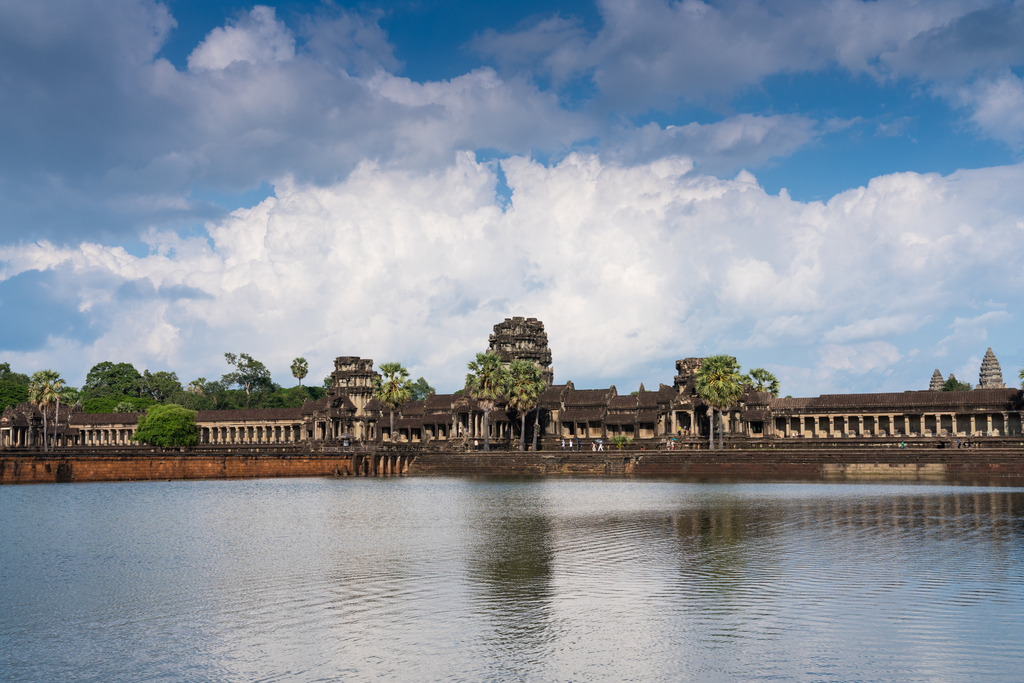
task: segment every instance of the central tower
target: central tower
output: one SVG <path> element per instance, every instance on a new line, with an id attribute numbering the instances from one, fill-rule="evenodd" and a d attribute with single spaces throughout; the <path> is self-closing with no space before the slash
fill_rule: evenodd
<path id="1" fill-rule="evenodd" d="M 541 368 L 545 382 L 549 387 L 553 382 L 552 354 L 548 345 L 548 338 L 542 322 L 534 318 L 512 317 L 494 325 L 493 332 L 489 337 L 489 346 L 488 351 L 499 354 L 503 363 L 509 364 L 514 360 L 522 359 L 537 363 Z"/>

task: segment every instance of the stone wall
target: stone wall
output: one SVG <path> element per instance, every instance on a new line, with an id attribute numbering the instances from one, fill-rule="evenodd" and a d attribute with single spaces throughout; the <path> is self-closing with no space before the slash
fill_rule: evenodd
<path id="1" fill-rule="evenodd" d="M 82 455 L 53 454 L 30 456 L 0 456 L 0 484 L 153 480 L 214 479 L 334 476 L 352 471 L 352 456 L 348 454 L 294 455 L 244 455 L 240 454 L 206 455 L 164 453 L 160 454 Z"/>

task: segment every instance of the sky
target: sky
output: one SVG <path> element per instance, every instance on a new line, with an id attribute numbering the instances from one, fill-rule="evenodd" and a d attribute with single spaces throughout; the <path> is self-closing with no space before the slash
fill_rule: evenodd
<path id="1" fill-rule="evenodd" d="M 994 349 L 1008 384 L 1018 385 L 1024 350 L 1020 329 L 1024 267 L 1024 2 L 972 0 L 587 2 L 295 1 L 264 5 L 176 0 L 9 0 L 0 5 L 0 361 L 23 373 L 51 367 L 76 386 L 94 363 L 107 360 L 176 373 L 183 382 L 227 373 L 224 352 L 251 353 L 289 387 L 291 359 L 304 356 L 316 383 L 342 354 L 402 363 L 444 393 L 462 387 L 467 362 L 486 346 L 493 325 L 510 316 L 536 317 L 546 324 L 557 382 L 630 391 L 672 382 L 675 359 L 724 353 L 775 373 L 790 396 L 925 389 L 934 370 L 974 383 L 987 347 Z"/>

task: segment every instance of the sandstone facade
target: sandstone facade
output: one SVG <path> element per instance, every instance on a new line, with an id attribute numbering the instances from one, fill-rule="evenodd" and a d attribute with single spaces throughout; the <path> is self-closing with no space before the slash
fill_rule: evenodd
<path id="1" fill-rule="evenodd" d="M 429 449 L 458 451 L 475 448 L 484 439 L 483 412 L 475 400 L 463 394 L 432 395 L 423 401 L 409 401 L 396 412 L 395 433 L 390 433 L 389 413 L 372 397 L 376 372 L 370 359 L 344 356 L 336 358 L 331 387 L 323 399 L 306 403 L 302 408 L 200 411 L 197 416 L 201 447 L 302 449 L 321 448 L 383 448 L 403 444 Z M 749 390 L 724 415 L 726 439 L 841 438 L 956 436 L 1004 436 L 1021 434 L 1022 391 L 1004 388 L 998 364 L 990 348 L 983 363 L 979 389 L 967 392 L 945 392 L 934 390 L 942 375 L 937 371 L 928 390 L 894 393 L 821 395 L 807 398 L 778 398 Z M 602 389 L 577 389 L 572 382 L 553 384 L 552 358 L 543 324 L 532 318 L 510 318 L 496 325 L 488 346 L 507 362 L 520 357 L 540 364 L 549 383 L 539 403 L 540 448 L 560 448 L 563 440 L 582 439 L 588 444 L 620 435 L 656 449 L 706 441 L 709 428 L 708 409 L 696 391 L 694 377 L 702 359 L 688 358 L 676 361 L 672 384 L 620 394 L 615 386 Z M 128 448 L 137 426 L 138 414 L 91 414 L 64 411 L 57 427 L 57 448 Z M 0 447 L 7 449 L 38 449 L 42 444 L 42 415 L 34 405 L 22 404 L 0 416 Z M 510 446 L 518 441 L 519 415 L 500 402 L 489 417 L 488 436 L 493 444 Z M 527 442 L 532 441 L 535 416 L 531 412 L 527 420 Z M 54 441 L 52 421 L 47 432 L 48 443 Z"/>

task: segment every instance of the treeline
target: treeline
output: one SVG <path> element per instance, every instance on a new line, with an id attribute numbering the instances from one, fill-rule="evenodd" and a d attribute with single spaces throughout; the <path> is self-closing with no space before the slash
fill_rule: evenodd
<path id="1" fill-rule="evenodd" d="M 52 398 L 69 407 L 77 402 L 86 413 L 142 412 L 155 405 L 174 404 L 194 411 L 254 408 L 288 408 L 301 407 L 305 401 L 323 399 L 332 381 L 330 375 L 326 376 L 320 386 L 304 386 L 301 381 L 308 375 L 308 362 L 303 358 L 296 358 L 291 365 L 292 375 L 299 384 L 286 388 L 275 382 L 264 364 L 246 353 L 225 353 L 225 359 L 229 370 L 218 380 L 209 381 L 201 376 L 184 385 L 175 371 L 139 371 L 132 363 L 104 361 L 93 366 L 87 374 L 85 384 L 80 388 L 65 385 L 54 370 L 42 370 L 30 376 L 13 370 L 9 363 L 0 363 L 0 412 L 11 406 L 31 401 L 38 402 L 41 385 L 45 385 Z M 415 398 L 424 398 L 435 390 L 421 377 L 409 385 Z"/>

